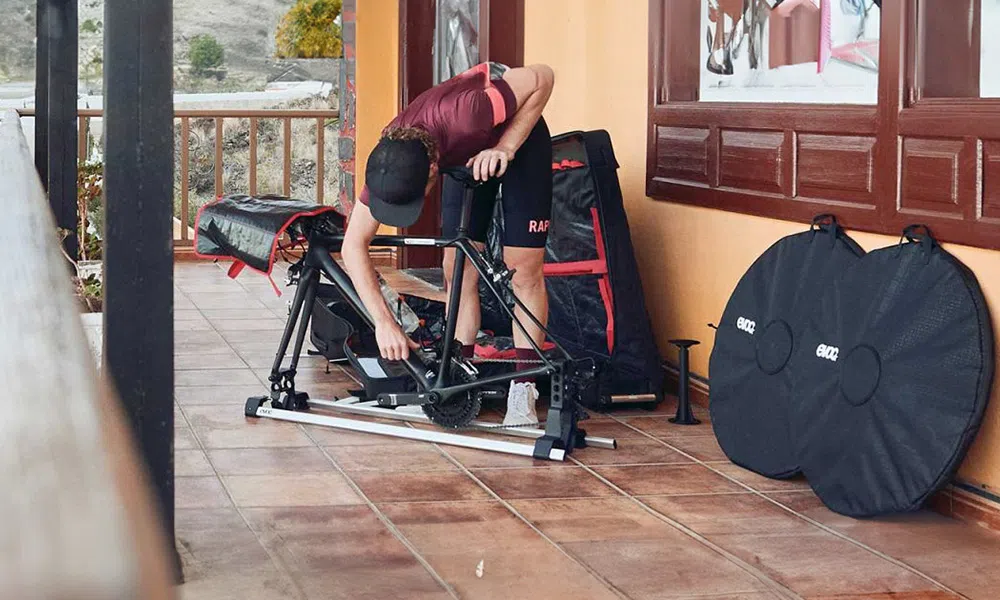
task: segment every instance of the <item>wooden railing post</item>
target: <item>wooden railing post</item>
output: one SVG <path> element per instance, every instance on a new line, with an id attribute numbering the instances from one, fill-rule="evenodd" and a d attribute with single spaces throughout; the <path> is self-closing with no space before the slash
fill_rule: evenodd
<path id="1" fill-rule="evenodd" d="M 181 138 L 180 142 L 181 146 L 181 205 L 180 209 L 181 231 L 181 240 L 186 242 L 189 238 L 189 194 L 190 180 L 189 176 L 190 160 L 190 122 L 188 117 L 181 117 Z"/>
<path id="2" fill-rule="evenodd" d="M 257 195 L 257 174 L 258 122 L 257 117 L 250 117 L 250 123 L 249 156 L 249 185 L 250 195 Z"/>
<path id="3" fill-rule="evenodd" d="M 223 168 L 224 159 L 223 156 L 223 126 L 224 122 L 222 117 L 215 117 L 215 154 L 214 163 L 215 185 L 215 196 L 218 197 L 224 193 Z"/>
<path id="4" fill-rule="evenodd" d="M 326 119 L 321 117 L 317 119 L 317 154 L 316 163 L 317 167 L 316 192 L 316 200 L 318 204 L 324 204 L 325 184 L 325 131 Z"/>
<path id="5" fill-rule="evenodd" d="M 292 136 L 291 119 L 286 115 L 283 120 L 284 126 L 283 140 L 284 144 L 284 163 L 283 171 L 284 175 L 283 188 L 283 192 L 285 196 L 291 196 L 291 161 L 292 153 L 291 134 Z"/>

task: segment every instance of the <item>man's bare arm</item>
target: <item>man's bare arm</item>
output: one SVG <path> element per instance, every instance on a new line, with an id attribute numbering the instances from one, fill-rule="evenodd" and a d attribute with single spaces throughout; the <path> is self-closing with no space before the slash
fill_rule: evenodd
<path id="1" fill-rule="evenodd" d="M 367 206 L 359 202 L 354 208 L 342 248 L 342 255 L 347 272 L 351 279 L 360 298 L 374 321 L 376 338 L 382 357 L 391 360 L 403 360 L 408 358 L 410 350 L 420 347 L 405 335 L 390 311 L 382 295 L 378 278 L 369 254 L 370 243 L 377 232 L 379 224 L 372 216 Z"/>
<path id="2" fill-rule="evenodd" d="M 554 85 L 554 72 L 549 66 L 539 64 L 510 70 L 504 74 L 503 79 L 509 85 L 517 100 L 518 109 L 496 147 L 508 151 L 513 155 L 525 141 L 540 117 L 551 95 Z"/>
<path id="3" fill-rule="evenodd" d="M 373 218 L 367 206 L 358 201 L 353 209 L 342 247 L 342 257 L 347 271 L 362 301 L 375 323 L 393 318 L 382 296 L 376 272 L 370 258 L 369 247 L 379 228 L 379 222 Z"/>
<path id="4" fill-rule="evenodd" d="M 511 69 L 504 74 L 503 79 L 510 87 L 516 97 L 518 109 L 495 148 L 485 150 L 468 161 L 467 166 L 471 168 L 476 179 L 485 180 L 494 175 L 499 176 L 503 175 L 509 163 L 537 123 L 548 101 L 554 86 L 554 74 L 551 68 L 546 65 L 533 65 L 526 67 Z"/>

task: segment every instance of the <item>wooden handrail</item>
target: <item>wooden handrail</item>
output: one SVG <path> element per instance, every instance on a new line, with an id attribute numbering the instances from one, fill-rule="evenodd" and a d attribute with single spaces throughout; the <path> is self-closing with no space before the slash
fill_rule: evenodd
<path id="1" fill-rule="evenodd" d="M 15 111 L 8 111 L 0 121 L 0 173 L 4 173 L 4 185 L 0 187 L 0 208 L 7 217 L 0 222 L 0 237 L 10 251 L 0 263 L 0 276 L 6 283 L 0 321 L 0 372 L 5 375 L 6 405 L 0 423 L 0 498 L 0 597 L 26 600 L 83 597 L 98 599 L 139 598 L 165 599 L 175 597 L 165 539 L 154 509 L 155 501 L 116 397 L 98 376 L 95 361 L 89 349 L 72 290 L 67 261 L 61 252 L 55 223 Z"/>

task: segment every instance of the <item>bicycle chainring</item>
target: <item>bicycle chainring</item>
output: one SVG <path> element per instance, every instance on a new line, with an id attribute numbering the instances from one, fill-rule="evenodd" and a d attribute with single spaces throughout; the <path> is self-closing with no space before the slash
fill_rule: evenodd
<path id="1" fill-rule="evenodd" d="M 475 390 L 450 397 L 447 401 L 421 405 L 423 411 L 432 422 L 440 426 L 451 429 L 459 429 L 467 426 L 479 415 L 482 404 L 480 395 Z M 450 369 L 450 381 L 454 383 L 469 383 L 476 380 L 459 366 L 453 363 Z"/>

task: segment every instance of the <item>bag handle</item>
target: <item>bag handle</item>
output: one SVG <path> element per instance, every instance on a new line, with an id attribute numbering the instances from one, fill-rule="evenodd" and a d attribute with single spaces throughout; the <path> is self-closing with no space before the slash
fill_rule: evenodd
<path id="1" fill-rule="evenodd" d="M 931 256 L 934 248 L 938 244 L 929 227 L 924 224 L 912 224 L 904 228 L 900 239 L 899 246 L 901 251 L 904 239 L 909 243 L 919 243 L 926 256 L 926 262 L 929 262 Z"/>
<path id="2" fill-rule="evenodd" d="M 835 215 L 827 213 L 814 216 L 811 222 L 810 231 L 814 232 L 821 231 L 829 233 L 831 237 L 831 245 L 835 245 L 841 229 L 839 224 Z"/>

